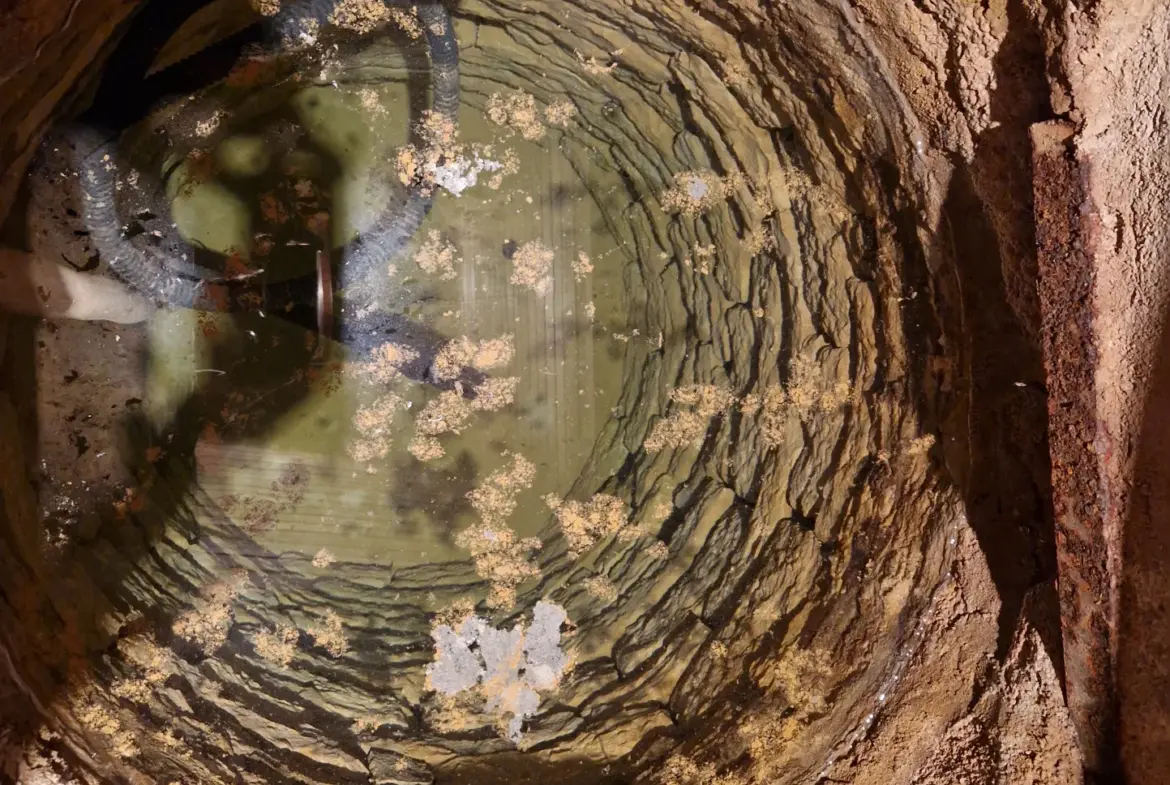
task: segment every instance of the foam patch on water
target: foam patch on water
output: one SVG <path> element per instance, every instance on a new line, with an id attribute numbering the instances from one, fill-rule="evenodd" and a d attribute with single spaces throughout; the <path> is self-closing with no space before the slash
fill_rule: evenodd
<path id="1" fill-rule="evenodd" d="M 692 198 L 696 200 L 704 199 L 710 191 L 710 186 L 699 178 L 693 178 L 688 185 L 688 195 Z"/>
<path id="2" fill-rule="evenodd" d="M 452 695 L 481 686 L 487 698 L 486 709 L 496 715 L 508 717 L 508 739 L 519 742 L 524 719 L 534 715 L 539 707 L 540 693 L 556 688 L 569 663 L 569 656 L 560 648 L 561 626 L 568 618 L 562 606 L 542 601 L 534 607 L 532 623 L 527 629 L 519 623 L 510 630 L 493 628 L 487 620 L 473 616 L 466 619 L 456 629 L 448 625 L 437 625 L 432 633 L 436 648 L 435 660 L 427 669 L 428 685 L 440 693 Z"/>
<path id="3" fill-rule="evenodd" d="M 503 169 L 503 163 L 475 156 L 471 159 L 461 156 L 440 166 L 432 164 L 428 166 L 428 173 L 434 180 L 436 184 L 458 197 L 465 190 L 477 184 L 479 174 L 483 172 L 494 172 Z"/>

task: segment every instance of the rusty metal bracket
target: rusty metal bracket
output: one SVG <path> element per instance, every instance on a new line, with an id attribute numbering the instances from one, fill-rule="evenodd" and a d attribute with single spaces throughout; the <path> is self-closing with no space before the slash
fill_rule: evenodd
<path id="1" fill-rule="evenodd" d="M 314 361 L 321 362 L 329 359 L 331 345 L 334 338 L 334 289 L 331 262 L 327 251 L 318 250 L 316 254 L 316 267 L 317 285 L 316 289 L 317 337 L 317 344 L 314 354 Z"/>

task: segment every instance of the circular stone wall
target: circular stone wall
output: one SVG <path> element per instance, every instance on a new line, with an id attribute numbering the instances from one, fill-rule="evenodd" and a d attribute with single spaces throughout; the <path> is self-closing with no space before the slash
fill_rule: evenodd
<path id="1" fill-rule="evenodd" d="M 0 632 L 12 703 L 27 710 L 11 765 L 26 773 L 131 782 L 635 782 L 952 782 L 957 768 L 982 781 L 1076 782 L 1080 772 L 1052 661 L 1051 605 L 1033 586 L 1053 577 L 1044 529 L 1047 479 L 1035 303 L 1020 247 L 1029 230 L 990 182 L 1026 140 L 1016 132 L 1037 99 L 1019 83 L 1013 119 L 981 162 L 948 181 L 942 147 L 960 151 L 993 122 L 978 61 L 957 102 L 967 111 L 920 120 L 921 106 L 937 98 L 945 41 L 923 50 L 920 76 L 892 66 L 888 19 L 864 18 L 844 4 L 589 2 L 462 1 L 453 10 L 461 57 L 462 119 L 527 134 L 499 101 L 532 96 L 542 130 L 534 167 L 569 164 L 555 179 L 578 193 L 613 251 L 593 263 L 612 285 L 583 299 L 568 270 L 582 245 L 551 229 L 560 298 L 524 301 L 544 314 L 594 304 L 601 317 L 580 328 L 614 360 L 621 388 L 598 416 L 580 467 L 552 489 L 560 500 L 486 520 L 440 558 L 346 555 L 334 562 L 261 536 L 206 486 L 220 438 L 191 427 L 156 367 L 162 361 L 202 370 L 166 340 L 168 315 L 143 330 L 78 323 L 13 326 L 5 361 L 14 380 L 35 369 L 37 386 L 13 382 L 0 406 L 0 462 L 4 491 Z M 42 186 L 56 166 L 47 147 L 30 203 L 31 247 L 87 256 L 86 242 L 53 239 L 69 208 Z M 429 221 L 444 228 L 444 211 L 468 209 L 465 231 L 494 253 L 514 235 L 443 194 Z M 568 122 L 552 122 L 546 109 L 569 100 L 575 112 Z M 305 501 L 278 499 L 275 530 Z M 484 488 L 508 457 L 474 475 Z M 1006 33 L 993 25 L 984 31 L 988 48 Z M 497 200 L 481 188 L 460 200 Z M 1036 57 L 1028 41 L 1009 51 Z"/>

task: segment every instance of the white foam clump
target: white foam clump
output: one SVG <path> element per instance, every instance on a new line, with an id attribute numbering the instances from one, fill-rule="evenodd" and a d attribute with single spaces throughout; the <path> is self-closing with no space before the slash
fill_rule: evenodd
<path id="1" fill-rule="evenodd" d="M 470 159 L 464 156 L 460 156 L 442 165 L 428 164 L 427 171 L 437 185 L 444 188 L 457 197 L 465 190 L 477 184 L 479 174 L 483 172 L 494 172 L 503 168 L 503 163 L 475 156 Z"/>
<path id="2" fill-rule="evenodd" d="M 455 629 L 448 625 L 439 625 L 431 632 L 436 645 L 435 660 L 426 670 L 430 688 L 449 695 L 472 689 L 482 682 L 488 698 L 486 709 L 499 715 L 509 715 L 508 736 L 514 743 L 520 740 L 523 721 L 537 712 L 540 700 L 539 692 L 555 689 L 569 663 L 569 656 L 560 648 L 561 626 L 568 619 L 564 609 L 553 603 L 541 601 L 534 606 L 532 624 L 526 629 L 520 623 L 510 630 L 493 628 L 487 620 L 472 615 Z"/>
<path id="3" fill-rule="evenodd" d="M 692 178 L 688 186 L 688 195 L 692 198 L 698 200 L 706 197 L 710 190 L 710 186 L 705 182 L 698 178 Z"/>

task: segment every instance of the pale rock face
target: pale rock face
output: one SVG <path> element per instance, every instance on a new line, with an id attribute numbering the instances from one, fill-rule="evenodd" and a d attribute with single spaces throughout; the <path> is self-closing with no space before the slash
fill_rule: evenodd
<path id="1" fill-rule="evenodd" d="M 4 276 L 0 288 L 0 310 L 24 315 L 130 324 L 146 321 L 157 310 L 150 302 L 114 279 L 107 277 L 80 273 L 63 265 L 47 261 L 15 250 L 0 248 L 0 273 Z"/>

